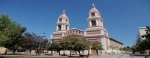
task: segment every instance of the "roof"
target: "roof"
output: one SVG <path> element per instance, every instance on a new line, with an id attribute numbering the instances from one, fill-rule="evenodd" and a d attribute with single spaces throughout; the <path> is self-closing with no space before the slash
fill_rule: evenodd
<path id="1" fill-rule="evenodd" d="M 110 40 L 112 40 L 123 45 L 124 44 L 119 41 L 113 38 L 110 38 Z"/>

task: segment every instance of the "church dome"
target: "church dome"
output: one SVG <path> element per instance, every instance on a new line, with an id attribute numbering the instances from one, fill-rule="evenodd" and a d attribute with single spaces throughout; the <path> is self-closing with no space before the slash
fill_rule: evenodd
<path id="1" fill-rule="evenodd" d="M 88 12 L 91 13 L 98 13 L 100 12 L 96 9 L 94 4 L 92 4 L 92 9 Z"/>
<path id="2" fill-rule="evenodd" d="M 65 11 L 64 9 L 62 13 L 59 17 L 59 18 L 66 19 L 68 19 L 68 17 L 65 12 Z"/>

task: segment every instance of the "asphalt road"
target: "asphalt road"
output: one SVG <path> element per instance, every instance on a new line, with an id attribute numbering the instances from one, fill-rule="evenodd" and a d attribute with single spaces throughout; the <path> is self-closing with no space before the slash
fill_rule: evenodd
<path id="1" fill-rule="evenodd" d="M 117 55 L 107 55 L 95 56 L 97 55 L 93 56 L 88 57 L 90 58 L 146 58 L 143 56 L 130 56 L 127 54 L 119 54 Z M 149 58 L 150 58 L 150 57 L 149 56 Z"/>

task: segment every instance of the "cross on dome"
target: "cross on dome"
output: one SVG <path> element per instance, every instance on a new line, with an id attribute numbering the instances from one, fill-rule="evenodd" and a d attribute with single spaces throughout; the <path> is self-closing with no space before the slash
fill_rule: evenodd
<path id="1" fill-rule="evenodd" d="M 65 10 L 63 10 L 62 14 L 65 14 Z"/>
<path id="2" fill-rule="evenodd" d="M 99 13 L 99 12 L 96 8 L 94 2 L 92 5 L 91 11 L 90 9 L 89 14 L 94 13 Z"/>
<path id="3" fill-rule="evenodd" d="M 68 19 L 68 15 L 67 17 L 65 10 L 63 10 L 61 15 L 58 17 L 64 19 Z"/>
<path id="4" fill-rule="evenodd" d="M 92 7 L 93 8 L 95 8 L 95 4 L 93 2 Z"/>

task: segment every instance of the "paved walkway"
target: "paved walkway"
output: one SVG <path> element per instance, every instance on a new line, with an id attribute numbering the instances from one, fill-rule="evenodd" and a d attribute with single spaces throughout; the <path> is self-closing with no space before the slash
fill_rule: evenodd
<path id="1" fill-rule="evenodd" d="M 97 55 L 93 56 L 95 55 L 88 57 L 91 58 L 146 58 L 143 56 L 131 56 L 127 54 L 120 54 L 116 55 L 108 55 L 96 56 Z M 149 58 L 150 58 L 150 57 L 149 56 Z"/>

